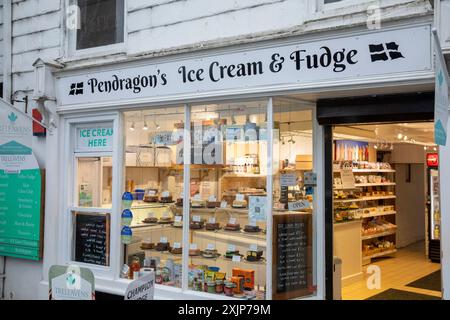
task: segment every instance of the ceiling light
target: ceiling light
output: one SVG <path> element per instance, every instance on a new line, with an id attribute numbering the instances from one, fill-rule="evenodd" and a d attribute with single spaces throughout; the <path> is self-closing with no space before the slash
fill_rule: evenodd
<path id="1" fill-rule="evenodd" d="M 374 145 L 374 149 L 378 149 L 378 145 Z"/>
<path id="2" fill-rule="evenodd" d="M 403 138 L 404 141 L 407 141 L 408 140 L 408 136 L 405 135 Z"/>
<path id="3" fill-rule="evenodd" d="M 134 122 L 132 122 L 129 128 L 131 132 L 132 131 L 135 131 L 135 126 Z"/>
<path id="4" fill-rule="evenodd" d="M 427 146 L 422 147 L 425 149 L 423 150 L 427 150 Z"/>
<path id="5" fill-rule="evenodd" d="M 155 122 L 157 121 L 154 121 L 154 123 L 157 131 L 158 130 L 160 129 L 160 125 Z"/>
<path id="6" fill-rule="evenodd" d="M 142 129 L 146 131 L 148 130 L 148 126 L 146 121 L 144 121 L 144 125 Z"/>
<path id="7" fill-rule="evenodd" d="M 402 133 L 398 133 L 397 137 L 400 141 L 403 137 Z"/>
<path id="8" fill-rule="evenodd" d="M 437 151 L 437 148 L 435 147 L 432 149 L 435 151 Z"/>

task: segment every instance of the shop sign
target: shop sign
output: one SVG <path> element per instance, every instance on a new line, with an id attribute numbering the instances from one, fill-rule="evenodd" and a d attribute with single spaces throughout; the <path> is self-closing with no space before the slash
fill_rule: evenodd
<path id="1" fill-rule="evenodd" d="M 342 189 L 354 189 L 355 187 L 355 181 L 353 172 L 352 168 L 342 168 L 340 172 L 342 187 Z"/>
<path id="2" fill-rule="evenodd" d="M 266 221 L 267 213 L 267 197 L 265 196 L 249 196 L 249 221 Z"/>
<path id="3" fill-rule="evenodd" d="M 99 125 L 95 125 L 97 126 L 81 127 L 77 128 L 77 152 L 99 152 L 112 151 L 113 147 L 113 129 L 111 126 Z"/>
<path id="4" fill-rule="evenodd" d="M 96 103 L 120 103 L 132 99 L 159 101 L 163 99 L 181 99 L 183 95 L 190 94 L 209 96 L 223 95 L 227 90 L 246 92 L 282 90 L 287 86 L 297 89 L 355 82 L 367 78 L 383 78 L 397 74 L 405 75 L 432 71 L 430 31 L 430 25 L 406 27 L 380 31 L 366 31 L 354 36 L 343 36 L 304 42 L 300 41 L 294 44 L 287 44 L 222 54 L 218 54 L 188 59 L 178 59 L 173 61 L 149 64 L 148 61 L 127 68 L 121 65 L 111 69 L 71 76 L 60 76 L 57 85 L 60 107 Z"/>
<path id="5" fill-rule="evenodd" d="M 155 275 L 154 271 L 149 271 L 135 280 L 130 283 L 127 288 L 124 297 L 125 300 L 153 300 L 154 296 Z"/>
<path id="6" fill-rule="evenodd" d="M 307 200 L 300 200 L 302 201 L 290 202 L 288 204 L 288 209 L 291 211 L 299 211 L 309 209 L 311 208 L 311 205 L 309 201 Z"/>
<path id="7" fill-rule="evenodd" d="M 296 174 L 281 174 L 280 177 L 280 184 L 282 187 L 291 186 L 296 186 L 297 184 Z"/>
<path id="8" fill-rule="evenodd" d="M 435 122 L 434 127 L 435 139 L 435 143 L 439 145 L 445 146 L 447 138 L 447 127 L 449 107 L 449 89 L 450 81 L 444 57 L 440 45 L 439 39 L 436 34 L 434 37 L 435 41 L 435 46 L 437 49 L 435 55 L 436 56 L 435 63 Z"/>
<path id="9" fill-rule="evenodd" d="M 76 265 L 63 266 L 61 265 L 52 265 L 49 270 L 49 300 L 95 300 L 95 287 L 94 276 L 91 270 L 86 268 L 81 268 Z"/>
<path id="10" fill-rule="evenodd" d="M 438 157 L 438 153 L 428 153 L 426 156 L 427 166 L 430 167 L 438 167 L 439 162 Z"/>
<path id="11" fill-rule="evenodd" d="M 35 157 L 32 152 L 32 121 L 27 117 L 23 115 L 13 107 L 0 100 L 0 221 L 0 255 L 32 260 L 39 260 L 41 256 L 41 226 L 42 222 L 41 211 L 41 173 Z"/>

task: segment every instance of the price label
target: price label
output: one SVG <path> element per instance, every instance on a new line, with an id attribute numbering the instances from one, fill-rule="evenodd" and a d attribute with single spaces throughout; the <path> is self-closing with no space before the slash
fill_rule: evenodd
<path id="1" fill-rule="evenodd" d="M 231 244 L 230 243 L 227 247 L 227 250 L 230 251 L 236 251 L 236 249 L 235 245 Z"/>
<path id="2" fill-rule="evenodd" d="M 182 220 L 182 216 L 175 216 L 175 222 L 181 222 Z"/>
<path id="3" fill-rule="evenodd" d="M 213 224 L 216 223 L 216 218 L 214 217 L 209 217 L 208 222 L 209 223 Z"/>
<path id="4" fill-rule="evenodd" d="M 250 250 L 251 251 L 257 251 L 258 248 L 256 244 L 251 244 L 249 248 Z"/>
<path id="5" fill-rule="evenodd" d="M 193 198 L 195 200 L 201 200 L 201 198 L 200 193 L 199 195 L 198 193 L 194 195 Z"/>
<path id="6" fill-rule="evenodd" d="M 156 190 L 149 190 L 148 193 L 148 195 L 152 196 L 156 195 Z"/>
<path id="7" fill-rule="evenodd" d="M 177 248 L 175 249 L 180 248 L 181 248 L 181 243 L 177 242 L 175 242 L 173 246 L 173 248 Z"/>
<path id="8" fill-rule="evenodd" d="M 191 243 L 189 248 L 192 250 L 197 250 L 197 248 L 198 248 L 196 243 Z"/>
<path id="9" fill-rule="evenodd" d="M 210 250 L 214 250 L 215 249 L 215 245 L 210 243 L 207 245 L 207 249 Z"/>
<path id="10" fill-rule="evenodd" d="M 208 201 L 211 202 L 215 202 L 216 200 L 216 196 L 214 195 L 212 195 L 208 197 Z"/>
<path id="11" fill-rule="evenodd" d="M 241 256 L 237 255 L 233 255 L 232 260 L 234 262 L 241 262 Z"/>
<path id="12" fill-rule="evenodd" d="M 162 197 L 169 197 L 170 194 L 169 191 L 163 191 L 162 193 Z"/>
<path id="13" fill-rule="evenodd" d="M 243 201 L 244 199 L 244 195 L 242 194 L 236 194 L 236 198 L 234 198 L 238 201 Z"/>
<path id="14" fill-rule="evenodd" d="M 192 218 L 193 221 L 196 222 L 200 222 L 201 221 L 201 217 L 198 215 L 194 215 Z"/>
<path id="15" fill-rule="evenodd" d="M 236 224 L 236 218 L 230 218 L 229 220 L 229 224 Z"/>
<path id="16" fill-rule="evenodd" d="M 167 237 L 160 237 L 160 242 L 163 243 L 167 243 L 168 241 Z"/>
<path id="17" fill-rule="evenodd" d="M 221 201 L 220 208 L 227 208 L 227 202 L 225 201 Z"/>
<path id="18" fill-rule="evenodd" d="M 293 186 L 297 185 L 297 181 L 296 176 L 295 174 L 281 174 L 280 179 L 280 186 L 284 187 L 287 186 Z"/>

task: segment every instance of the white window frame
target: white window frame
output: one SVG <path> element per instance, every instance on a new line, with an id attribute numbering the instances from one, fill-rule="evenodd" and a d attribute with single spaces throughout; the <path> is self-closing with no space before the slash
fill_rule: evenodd
<path id="1" fill-rule="evenodd" d="M 65 118 L 64 129 L 64 137 L 62 140 L 64 153 L 62 157 L 66 167 L 61 169 L 61 186 L 63 186 L 60 194 L 62 198 L 60 209 L 61 215 L 59 233 L 59 245 L 58 263 L 64 265 L 76 264 L 80 266 L 89 268 L 94 274 L 96 278 L 111 280 L 117 280 L 119 277 L 122 258 L 123 254 L 120 242 L 120 211 L 121 199 L 120 195 L 122 180 L 122 158 L 119 153 L 121 144 L 120 139 L 121 117 L 119 113 L 113 113 L 95 116 L 70 116 Z M 73 238 L 72 211 L 85 212 L 90 212 L 102 214 L 110 213 L 110 237 L 109 266 L 101 266 L 73 261 L 72 256 Z M 76 171 L 76 162 L 77 158 L 87 156 L 112 156 L 112 199 L 111 208 L 80 207 L 76 206 L 76 190 L 77 186 Z M 78 127 L 94 125 L 98 123 L 111 123 L 113 128 L 113 148 L 112 152 L 83 152 L 75 153 L 76 147 L 76 132 Z"/>
<path id="2" fill-rule="evenodd" d="M 127 0 L 123 0 L 123 42 L 108 45 L 76 50 L 77 29 L 71 31 L 65 24 L 65 38 L 66 36 L 65 46 L 66 58 L 70 59 L 82 59 L 99 57 L 107 55 L 111 55 L 123 53 L 127 53 L 127 11 Z M 65 8 L 69 8 L 71 2 L 73 1 L 77 2 L 77 0 L 65 0 Z"/>

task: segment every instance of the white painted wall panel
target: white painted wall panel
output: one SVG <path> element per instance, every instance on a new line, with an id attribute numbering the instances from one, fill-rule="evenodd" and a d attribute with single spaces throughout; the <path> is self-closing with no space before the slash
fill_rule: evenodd
<path id="1" fill-rule="evenodd" d="M 306 7 L 306 2 L 288 0 L 290 1 L 286 1 L 273 3 L 266 6 L 261 6 L 250 9 L 241 10 L 198 19 L 190 20 L 175 24 L 147 29 L 129 34 L 129 45 L 128 49 L 130 53 L 135 53 L 145 51 L 150 51 L 176 47 L 207 41 L 211 41 L 218 38 L 235 37 L 245 34 L 249 34 L 269 31 L 292 27 L 301 24 L 305 17 Z M 293 12 L 298 13 L 294 15 Z"/>
<path id="2" fill-rule="evenodd" d="M 60 45 L 60 28 L 48 30 L 42 32 L 34 33 L 26 35 L 15 37 L 13 39 L 12 53 L 15 54 L 20 53 L 24 53 L 28 51 L 33 51 L 41 49 L 51 48 L 56 47 Z"/>
<path id="3" fill-rule="evenodd" d="M 34 33 L 38 30 L 47 30 L 56 28 L 60 28 L 61 24 L 61 15 L 60 11 L 56 11 L 42 15 L 32 17 L 25 19 L 18 20 L 14 22 L 12 30 L 12 36 L 18 36 L 26 34 Z"/>
<path id="4" fill-rule="evenodd" d="M 27 0 L 23 1 L 12 3 L 12 17 L 13 21 L 20 19 L 27 18 L 25 17 L 30 17 L 56 11 L 61 8 L 61 0 Z"/>
<path id="5" fill-rule="evenodd" d="M 287 0 L 254 0 L 240 1 L 230 0 L 218 1 L 211 5 L 211 1 L 205 0 L 190 0 L 188 1 L 178 1 L 143 9 L 129 13 L 129 18 L 128 31 L 131 32 L 154 27 L 158 27 L 190 20 L 205 18 L 217 15 L 227 14 L 231 15 L 241 10 L 249 10 L 258 6 L 264 6 L 270 4 L 279 4 L 281 8 L 283 2 L 295 2 L 299 3 L 299 1 Z"/>
<path id="6" fill-rule="evenodd" d="M 13 54 L 12 59 L 12 65 L 13 63 L 12 72 L 14 73 L 19 72 L 30 71 L 34 70 L 32 65 L 38 57 L 39 57 L 45 60 L 48 59 L 54 59 L 60 56 L 60 48 L 58 45 L 57 47 L 25 52 L 20 54 Z"/>

